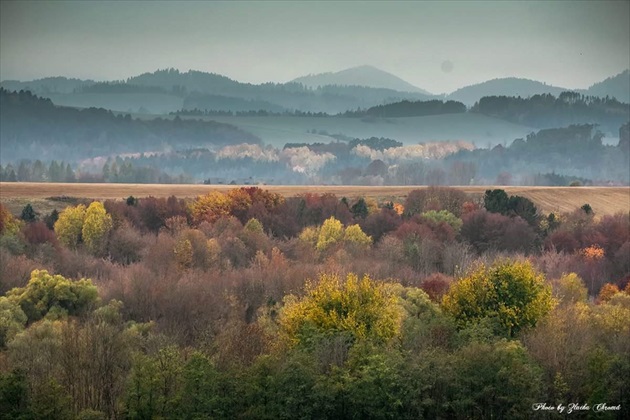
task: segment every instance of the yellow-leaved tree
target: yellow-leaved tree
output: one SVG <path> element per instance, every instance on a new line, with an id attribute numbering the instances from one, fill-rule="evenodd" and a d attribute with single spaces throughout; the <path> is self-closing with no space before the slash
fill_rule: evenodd
<path id="1" fill-rule="evenodd" d="M 344 230 L 341 222 L 335 218 L 331 216 L 329 219 L 325 220 L 319 232 L 319 236 L 316 245 L 316 249 L 319 251 L 324 251 L 341 240 L 343 237 Z"/>
<path id="2" fill-rule="evenodd" d="M 29 322 L 34 322 L 53 312 L 57 315 L 64 313 L 72 316 L 83 314 L 98 303 L 98 291 L 90 279 L 71 280 L 59 275 L 53 275 L 44 270 L 34 270 L 28 283 L 25 287 L 12 289 L 6 294 L 10 301 L 18 305 L 27 316 Z"/>
<path id="3" fill-rule="evenodd" d="M 361 278 L 351 273 L 343 280 L 336 274 L 321 274 L 317 283 L 307 282 L 306 294 L 301 300 L 292 295 L 285 298 L 285 305 L 281 312 L 280 327 L 284 335 L 293 345 L 309 341 L 313 336 L 340 333 L 346 333 L 356 340 L 371 340 L 378 343 L 386 343 L 400 333 L 403 311 L 398 303 L 398 299 L 385 284 L 372 280 L 367 274 Z"/>
<path id="4" fill-rule="evenodd" d="M 20 221 L 13 216 L 7 208 L 0 203 L 0 235 L 17 235 L 20 230 Z"/>
<path id="5" fill-rule="evenodd" d="M 75 248 L 81 242 L 83 225 L 86 214 L 86 207 L 82 204 L 75 207 L 69 206 L 61 212 L 57 221 L 55 222 L 54 229 L 58 240 L 65 245 L 71 248 Z"/>
<path id="6" fill-rule="evenodd" d="M 554 304 L 551 293 L 551 287 L 546 283 L 543 275 L 535 271 L 530 262 L 522 262 L 500 261 L 489 267 L 481 265 L 466 277 L 453 284 L 443 299 L 443 308 L 454 317 L 461 327 L 486 319 L 493 322 L 497 333 L 511 337 L 524 328 L 532 327 L 553 308 Z"/>
<path id="7" fill-rule="evenodd" d="M 363 232 L 359 225 L 355 223 L 355 225 L 348 226 L 345 230 L 343 240 L 346 242 L 356 246 L 363 247 L 369 247 L 372 243 L 372 238 Z"/>
<path id="8" fill-rule="evenodd" d="M 215 191 L 199 197 L 191 204 L 190 208 L 193 220 L 197 224 L 205 221 L 213 223 L 220 218 L 229 215 L 231 207 L 232 201 L 228 195 Z"/>
<path id="9" fill-rule="evenodd" d="M 82 238 L 85 245 L 90 252 L 94 254 L 100 254 L 104 252 L 109 234 L 113 226 L 112 217 L 109 215 L 101 202 L 95 201 L 90 204 L 86 211 L 82 229 Z"/>

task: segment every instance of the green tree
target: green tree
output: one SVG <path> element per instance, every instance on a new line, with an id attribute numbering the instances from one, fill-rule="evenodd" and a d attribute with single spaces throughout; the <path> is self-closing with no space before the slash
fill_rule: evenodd
<path id="1" fill-rule="evenodd" d="M 82 239 L 89 251 L 97 255 L 104 252 L 109 234 L 113 226 L 113 223 L 111 215 L 109 215 L 101 202 L 96 201 L 91 203 L 86 212 L 82 228 Z"/>
<path id="2" fill-rule="evenodd" d="M 60 275 L 51 275 L 45 270 L 34 270 L 28 283 L 25 287 L 12 289 L 6 294 L 9 299 L 19 305 L 26 315 L 30 323 L 42 318 L 52 311 L 60 311 L 65 312 L 69 315 L 78 315 L 84 313 L 98 302 L 98 291 L 90 279 L 82 279 L 75 281 L 67 279 Z"/>
<path id="3" fill-rule="evenodd" d="M 487 319 L 495 322 L 498 333 L 510 337 L 518 333 L 521 329 L 535 326 L 537 322 L 551 310 L 554 303 L 551 296 L 551 289 L 545 282 L 543 275 L 536 272 L 529 262 L 517 262 L 501 261 L 488 268 L 482 265 L 467 276 L 454 284 L 443 299 L 443 306 L 446 311 L 451 314 L 461 327 Z"/>
<path id="4" fill-rule="evenodd" d="M 354 218 L 359 218 L 364 219 L 368 216 L 369 212 L 369 210 L 366 202 L 364 198 L 359 198 L 359 199 L 355 204 L 354 203 L 350 209 L 351 213 L 352 213 Z"/>
<path id="5" fill-rule="evenodd" d="M 30 203 L 28 203 L 22 210 L 21 214 L 20 219 L 28 223 L 36 221 L 38 217 L 37 213 L 35 211 Z"/>
<path id="6" fill-rule="evenodd" d="M 52 230 L 54 229 L 54 226 L 57 221 L 59 217 L 59 212 L 55 209 L 53 209 L 48 215 L 44 216 L 43 220 L 47 227 Z"/>
<path id="7" fill-rule="evenodd" d="M 344 232 L 343 241 L 357 247 L 365 248 L 369 247 L 372 243 L 372 238 L 363 232 L 363 231 L 359 225 L 355 224 L 347 227 Z"/>
<path id="8" fill-rule="evenodd" d="M 0 296 L 0 349 L 5 348 L 7 343 L 19 332 L 23 329 L 27 321 L 27 317 L 18 304 L 4 296 Z"/>
<path id="9" fill-rule="evenodd" d="M 86 207 L 82 204 L 75 207 L 69 207 L 63 210 L 59 215 L 59 217 L 54 226 L 54 229 L 57 237 L 60 242 L 69 247 L 74 248 L 81 242 L 83 225 L 86 215 Z"/>
<path id="10" fill-rule="evenodd" d="M 22 370 L 16 370 L 9 373 L 0 373 L 0 419 L 29 419 L 33 417 L 28 403 L 28 383 L 25 375 Z"/>
<path id="11" fill-rule="evenodd" d="M 540 218 L 538 212 L 537 208 L 532 201 L 524 197 L 520 196 L 510 196 L 508 203 L 508 211 L 507 215 L 514 216 L 518 216 L 525 220 L 530 226 L 537 226 Z"/>
<path id="12" fill-rule="evenodd" d="M 136 354 L 130 375 L 126 399 L 129 417 L 139 419 L 168 418 L 174 418 L 178 406 L 177 399 L 181 391 L 183 362 L 179 350 L 176 346 L 166 346 L 158 350 L 152 356 L 140 353 Z"/>
<path id="13" fill-rule="evenodd" d="M 509 197 L 505 191 L 501 189 L 495 189 L 493 190 L 486 190 L 484 197 L 484 207 L 490 212 L 504 214 L 506 214 L 508 210 Z"/>
<path id="14" fill-rule="evenodd" d="M 421 214 L 421 217 L 435 224 L 445 223 L 451 226 L 455 232 L 459 232 L 463 224 L 462 219 L 458 218 L 453 214 L 446 210 L 434 211 L 436 210 L 430 210 L 432 211 L 425 212 Z"/>
<path id="15" fill-rule="evenodd" d="M 248 220 L 249 221 L 245 224 L 244 229 L 247 231 L 255 233 L 263 233 L 263 225 L 256 218 L 252 218 Z"/>
<path id="16" fill-rule="evenodd" d="M 495 343 L 481 343 L 473 342 L 457 352 L 454 358 L 456 381 L 457 385 L 456 394 L 451 402 L 452 406 L 458 414 L 457 418 L 478 419 L 509 418 L 520 418 L 531 409 L 532 404 L 541 401 L 542 395 L 542 370 L 533 362 L 520 342 L 502 340 Z"/>

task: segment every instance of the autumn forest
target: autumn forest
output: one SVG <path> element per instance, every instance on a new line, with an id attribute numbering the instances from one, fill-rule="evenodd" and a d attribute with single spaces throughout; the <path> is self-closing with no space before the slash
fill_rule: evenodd
<path id="1" fill-rule="evenodd" d="M 553 406 L 571 401 L 586 403 L 597 418 L 627 418 L 630 407 L 630 323 L 629 214 L 597 215 L 588 203 L 569 214 L 542 214 L 531 200 L 495 189 L 478 198 L 448 186 L 414 190 L 401 202 L 310 193 L 286 198 L 257 187 L 242 187 L 185 200 L 174 197 L 97 201 L 59 197 L 60 208 L 44 215 L 28 203 L 17 216 L 0 206 L 0 419 L 204 418 L 435 419 L 562 417 L 558 412 L 534 412 L 532 407 L 541 402 Z"/>

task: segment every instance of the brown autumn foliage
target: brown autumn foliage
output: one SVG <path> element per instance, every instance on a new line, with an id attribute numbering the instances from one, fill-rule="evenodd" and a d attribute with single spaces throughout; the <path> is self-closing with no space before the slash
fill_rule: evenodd
<path id="1" fill-rule="evenodd" d="M 458 217 L 461 217 L 464 204 L 469 201 L 469 196 L 459 189 L 448 187 L 429 187 L 428 189 L 416 190 L 410 192 L 404 204 L 405 212 L 408 216 L 432 210 L 446 210 Z"/>
<path id="2" fill-rule="evenodd" d="M 56 237 L 54 232 L 48 228 L 44 222 L 37 221 L 24 225 L 22 232 L 25 239 L 32 245 L 36 245 L 45 243 L 49 243 L 55 246 L 58 244 Z"/>
<path id="3" fill-rule="evenodd" d="M 453 281 L 453 278 L 440 273 L 433 273 L 422 280 L 421 287 L 429 296 L 434 302 L 441 302 L 443 296 L 445 295 Z"/>

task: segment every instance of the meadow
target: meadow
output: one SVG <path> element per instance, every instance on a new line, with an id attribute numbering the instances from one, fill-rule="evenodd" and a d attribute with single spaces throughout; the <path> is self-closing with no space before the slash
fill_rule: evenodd
<path id="1" fill-rule="evenodd" d="M 46 211 L 56 208 L 63 208 L 66 204 L 54 197 L 69 197 L 99 199 L 123 199 L 130 196 L 139 197 L 152 196 L 156 198 L 174 196 L 181 198 L 192 198 L 213 191 L 225 192 L 238 186 L 233 185 L 169 184 L 106 184 L 74 183 L 0 183 L 0 199 L 12 212 L 17 213 L 26 203 L 31 202 Z M 502 188 L 509 194 L 522 196 L 532 200 L 543 213 L 567 213 L 588 203 L 597 216 L 610 215 L 620 212 L 630 213 L 630 187 L 542 187 L 520 186 L 459 186 L 454 188 L 480 198 L 487 189 Z M 306 193 L 334 194 L 340 197 L 356 198 L 360 197 L 373 198 L 380 202 L 387 201 L 403 201 L 411 190 L 427 188 L 426 186 L 345 186 L 317 185 L 305 186 L 261 185 L 260 187 L 287 197 L 291 197 Z"/>

